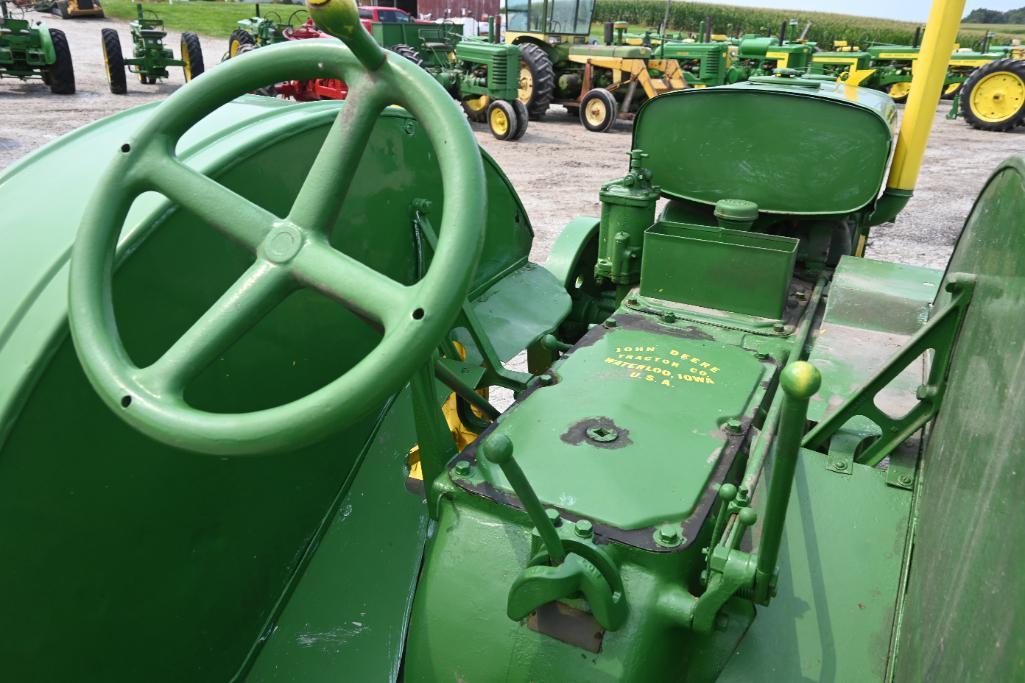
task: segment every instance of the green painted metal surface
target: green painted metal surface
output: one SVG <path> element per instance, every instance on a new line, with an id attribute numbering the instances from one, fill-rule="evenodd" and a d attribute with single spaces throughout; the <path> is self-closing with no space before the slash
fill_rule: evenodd
<path id="1" fill-rule="evenodd" d="M 78 216 L 94 186 L 69 185 L 59 206 L 63 220 L 36 210 L 37 174 L 103 164 L 154 111 L 148 105 L 99 122 L 59 140 L 9 169 L 0 181 L 0 195 L 20 198 L 2 229 L 26 247 L 0 274 L 7 295 L 0 302 L 5 323 L 0 334 L 0 399 L 5 439 L 0 447 L 2 546 L 29 549 L 0 568 L 0 580 L 9 590 L 0 631 L 23 634 L 0 645 L 9 675 L 54 680 L 136 680 L 227 679 L 238 669 L 266 626 L 326 513 L 345 484 L 374 424 L 374 417 L 309 450 L 244 463 L 209 459 L 163 447 L 121 424 L 88 387 L 74 357 L 66 327 L 67 259 Z M 169 212 L 159 196 L 147 195 L 134 204 L 113 291 L 120 330 L 134 359 L 156 358 L 248 264 L 243 251 L 206 229 L 184 211 Z M 296 294 L 198 379 L 191 398 L 212 410 L 237 411 L 263 407 L 319 387 L 328 373 L 342 372 L 374 346 L 374 331 L 322 296 Z M 245 97 L 208 117 L 184 137 L 178 151 L 188 164 L 272 211 L 287 209 L 342 102 L 288 105 L 265 98 Z M 416 259 L 408 205 L 416 197 L 444 205 L 436 169 L 419 126 L 399 110 L 389 109 L 379 119 L 346 206 L 348 212 L 332 237 L 351 254 L 397 278 L 415 278 Z M 490 159 L 486 179 L 492 213 L 474 288 L 482 291 L 525 261 L 532 234 L 519 201 Z M 132 624 L 132 628 L 98 628 L 99 624 Z M 53 655 L 53 643 L 63 642 L 61 656 Z"/>
<path id="2" fill-rule="evenodd" d="M 794 214 L 847 214 L 873 203 L 881 186 L 890 153 L 896 110 L 887 96 L 868 90 L 810 81 L 810 85 L 786 85 L 788 79 L 774 79 L 781 83 L 743 83 L 721 88 L 678 91 L 645 103 L 636 120 L 632 147 L 654 154 L 645 164 L 665 195 L 710 205 L 722 199 L 743 199 L 756 203 L 763 212 Z M 808 171 L 827 162 L 831 173 L 821 174 Z"/>
<path id="3" fill-rule="evenodd" d="M 1025 674 L 1025 624 L 1020 607 L 1025 601 L 1020 562 L 1025 555 L 1022 500 L 1025 469 L 1021 413 L 1025 383 L 1025 284 L 1025 241 L 1020 227 L 1025 204 L 1025 161 L 1017 156 L 1003 164 L 991 178 L 973 208 L 944 276 L 948 279 L 955 273 L 976 273 L 976 287 L 956 347 L 945 400 L 931 432 L 923 457 L 914 547 L 903 614 L 895 674 L 898 680 L 1020 680 Z"/>

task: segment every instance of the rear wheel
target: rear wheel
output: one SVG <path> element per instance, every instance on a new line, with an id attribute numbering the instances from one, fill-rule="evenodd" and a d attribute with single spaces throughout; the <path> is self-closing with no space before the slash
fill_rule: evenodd
<path id="1" fill-rule="evenodd" d="M 609 91 L 602 88 L 594 88 L 587 93 L 581 102 L 580 113 L 580 121 L 587 129 L 593 132 L 607 132 L 612 129 L 618 115 L 618 105 L 614 97 Z"/>
<path id="2" fill-rule="evenodd" d="M 517 117 L 517 128 L 510 140 L 518 140 L 522 138 L 526 131 L 528 126 L 529 116 L 526 107 L 520 100 L 516 99 L 511 102 Z"/>
<path id="3" fill-rule="evenodd" d="M 520 70 L 518 86 L 518 99 L 525 105 L 531 119 L 536 120 L 542 118 L 547 111 L 554 97 L 554 68 L 550 58 L 544 50 L 538 46 L 530 43 L 524 43 L 519 46 L 521 53 Z"/>
<path id="4" fill-rule="evenodd" d="M 461 104 L 465 113 L 470 120 L 476 122 L 485 122 L 487 118 L 487 109 L 491 99 L 486 95 L 480 95 L 478 96 L 470 96 L 462 100 Z"/>
<path id="5" fill-rule="evenodd" d="M 391 47 L 391 50 L 422 68 L 424 64 L 423 60 L 416 49 L 406 44 L 398 44 Z"/>
<path id="6" fill-rule="evenodd" d="M 72 58 L 68 42 L 64 32 L 57 29 L 48 29 L 55 52 L 55 62 L 48 67 L 47 71 L 49 76 L 48 81 L 52 94 L 74 94 L 76 89 Z"/>
<path id="7" fill-rule="evenodd" d="M 906 102 L 911 89 L 911 82 L 897 82 L 888 86 L 886 90 L 895 103 L 904 103 Z"/>
<path id="8" fill-rule="evenodd" d="M 961 102 L 962 112 L 967 122 L 977 129 L 995 131 L 1008 131 L 1021 123 L 1025 117 L 1025 62 L 1009 59 L 1002 59 L 983 66 L 972 73 L 962 86 Z"/>
<path id="9" fill-rule="evenodd" d="M 183 70 L 185 81 L 188 82 L 202 74 L 204 71 L 204 64 L 200 40 L 195 33 L 187 32 L 182 34 L 180 47 L 183 64 Z"/>
<path id="10" fill-rule="evenodd" d="M 230 35 L 227 57 L 230 58 L 236 57 L 245 45 L 254 45 L 254 39 L 248 32 L 242 29 L 235 29 Z"/>
<path id="11" fill-rule="evenodd" d="M 505 141 L 512 139 L 519 125 L 516 112 L 513 106 L 509 102 L 501 100 L 495 100 L 488 106 L 487 117 L 489 128 L 496 139 Z"/>
<path id="12" fill-rule="evenodd" d="M 115 29 L 103 28 L 101 34 L 101 43 L 103 51 L 104 62 L 110 91 L 114 94 L 126 94 L 127 87 L 124 61 L 118 34 Z"/>

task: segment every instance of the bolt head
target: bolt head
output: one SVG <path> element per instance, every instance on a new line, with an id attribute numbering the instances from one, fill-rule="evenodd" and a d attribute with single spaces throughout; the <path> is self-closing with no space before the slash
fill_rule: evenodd
<path id="1" fill-rule="evenodd" d="M 661 319 L 666 323 L 674 323 L 677 319 L 676 315 L 672 312 L 666 312 L 661 315 Z"/>
<path id="2" fill-rule="evenodd" d="M 561 523 L 561 516 L 557 509 L 551 508 L 546 508 L 546 514 L 549 520 L 553 526 L 559 526 Z"/>
<path id="3" fill-rule="evenodd" d="M 593 533 L 593 524 L 588 520 L 582 519 L 576 521 L 574 525 L 574 531 L 576 535 L 582 538 L 590 538 Z"/>
<path id="4" fill-rule="evenodd" d="M 679 528 L 671 524 L 664 524 L 658 528 L 657 533 L 658 540 L 663 544 L 668 545 L 678 545 L 680 542 L 680 533 Z"/>
<path id="5" fill-rule="evenodd" d="M 610 317 L 604 322 L 605 326 L 610 328 L 615 327 L 616 327 L 617 323 L 616 319 Z"/>
<path id="6" fill-rule="evenodd" d="M 912 485 L 913 479 L 910 475 L 904 474 L 899 477 L 898 481 L 903 485 L 907 486 Z"/>
<path id="7" fill-rule="evenodd" d="M 726 427 L 727 431 L 734 433 L 739 433 L 742 429 L 742 421 L 736 418 L 730 418 L 726 423 Z"/>
<path id="8" fill-rule="evenodd" d="M 780 334 L 784 332 L 786 328 L 785 324 L 781 322 L 773 323 L 773 331 Z"/>
<path id="9" fill-rule="evenodd" d="M 847 463 L 844 461 L 835 461 L 833 464 L 834 469 L 839 471 L 843 471 L 847 469 Z"/>
<path id="10" fill-rule="evenodd" d="M 553 376 L 547 373 L 539 376 L 540 383 L 544 385 L 548 385 L 552 384 L 553 380 Z"/>
<path id="11" fill-rule="evenodd" d="M 463 460 L 456 462 L 454 469 L 457 475 L 461 476 L 465 476 L 469 474 L 471 469 L 470 462 Z"/>

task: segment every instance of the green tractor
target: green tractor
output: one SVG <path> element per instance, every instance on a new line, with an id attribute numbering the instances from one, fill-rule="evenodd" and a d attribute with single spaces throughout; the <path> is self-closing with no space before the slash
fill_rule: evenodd
<path id="1" fill-rule="evenodd" d="M 912 193 L 946 68 L 938 62 L 915 82 L 891 163 L 897 106 L 881 92 L 789 76 L 673 93 L 649 101 L 638 114 L 626 175 L 601 187 L 602 216 L 574 219 L 555 242 L 546 267 L 529 262 L 533 233 L 521 201 L 445 89 L 422 68 L 380 47 L 359 25 L 354 1 L 324 0 L 310 8 L 317 25 L 346 42 L 309 40 L 273 45 L 222 65 L 164 100 L 119 113 L 41 149 L 0 177 L 7 249 L 0 253 L 0 504 L 1 666 L 11 681 L 446 681 L 629 682 L 1023 680 L 1024 422 L 1017 418 L 1025 401 L 1025 158 L 1003 161 L 984 186 L 945 271 L 867 260 L 863 243 L 872 226 L 893 219 Z M 334 78 L 350 85 L 348 100 L 299 103 L 244 95 L 267 80 Z M 926 53 L 949 53 L 965 3 L 937 0 Z M 80 177 L 53 203 L 47 181 L 59 173 Z M 501 413 L 488 398 L 498 387 L 515 390 L 514 404 Z M 505 365 L 526 350 L 529 373 Z"/>
<path id="2" fill-rule="evenodd" d="M 290 14 L 287 20 L 283 20 L 279 13 L 273 11 L 261 16 L 260 4 L 256 3 L 256 16 L 247 19 L 239 20 L 237 28 L 230 34 L 226 58 L 232 58 L 243 52 L 260 47 L 286 41 L 289 32 L 302 22 L 309 15 L 305 9 L 296 10 Z"/>
<path id="3" fill-rule="evenodd" d="M 181 67 L 186 83 L 205 72 L 201 45 L 198 35 L 191 32 L 182 32 L 180 45 L 181 59 L 175 59 L 172 50 L 164 45 L 166 34 L 163 22 L 155 12 L 143 9 L 142 4 L 137 4 L 137 18 L 129 24 L 133 43 L 133 57 L 126 59 L 123 54 L 118 33 L 114 28 L 104 28 L 101 32 L 101 45 L 106 73 L 110 90 L 114 94 L 127 94 L 126 70 L 137 75 L 141 83 L 151 85 L 169 77 L 168 67 Z"/>
<path id="4" fill-rule="evenodd" d="M 595 0 L 509 0 L 505 5 L 505 42 L 519 47 L 521 54 L 519 74 L 519 97 L 533 120 L 543 117 L 553 103 L 561 105 L 590 131 L 605 132 L 610 131 L 618 119 L 632 120 L 643 103 L 659 94 L 687 87 L 684 75 L 675 59 L 659 57 L 650 46 L 623 44 L 623 40 L 613 41 L 611 28 L 606 26 L 605 45 L 592 44 L 589 40 Z"/>
<path id="5" fill-rule="evenodd" d="M 50 88 L 52 93 L 67 95 L 75 93 L 75 79 L 71 53 L 67 39 L 63 31 L 49 28 L 41 21 L 34 25 L 28 20 L 13 16 L 6 0 L 0 0 L 0 78 L 15 78 L 21 80 L 39 79 Z"/>

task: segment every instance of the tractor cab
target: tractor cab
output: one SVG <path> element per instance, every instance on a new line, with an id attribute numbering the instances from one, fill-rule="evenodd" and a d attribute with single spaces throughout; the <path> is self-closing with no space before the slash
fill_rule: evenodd
<path id="1" fill-rule="evenodd" d="M 948 669 L 999 681 L 1016 679 L 1025 635 L 1012 624 L 1023 586 L 1012 580 L 1025 545 L 1021 527 L 1021 422 L 1005 418 L 1025 397 L 1021 344 L 994 349 L 994 338 L 1024 338 L 1025 164 L 1014 158 L 999 166 L 978 200 L 946 272 L 861 259 L 856 239 L 907 201 L 922 154 L 943 68 L 916 83 L 882 194 L 892 135 L 890 111 L 865 92 L 792 76 L 653 99 L 640 114 L 626 176 L 601 187 L 602 214 L 567 224 L 544 267 L 530 263 L 531 225 L 507 177 L 478 146 L 459 108 L 438 81 L 361 30 L 355 3 L 330 0 L 310 7 L 316 25 L 346 41 L 289 41 L 225 63 L 160 102 L 121 113 L 47 146 L 0 175 L 0 198 L 13 212 L 0 231 L 17 248 L 0 258 L 0 547 L 12 550 L 1 564 L 0 657 L 11 680 L 162 681 L 501 680 L 582 681 L 920 680 Z M 264 82 L 333 77 L 350 85 L 347 100 L 296 104 L 244 95 Z M 709 141 L 680 135 L 650 146 L 651 129 L 689 128 L 708 115 L 735 138 L 718 187 L 706 182 Z M 42 204 L 43 178 L 85 163 L 106 166 L 95 183 L 70 186 L 59 204 Z M 933 52 L 954 40 L 962 9 L 941 3 L 924 48 Z M 803 131 L 786 150 L 774 145 L 779 131 L 748 124 L 747 108 Z M 797 174 L 824 165 L 845 175 L 816 192 Z M 513 405 L 501 412 L 492 400 L 498 387 L 514 391 Z M 510 369 L 508 360 L 526 352 L 528 373 Z"/>

